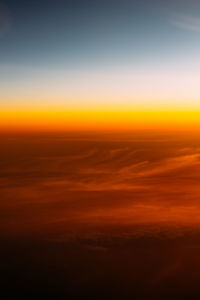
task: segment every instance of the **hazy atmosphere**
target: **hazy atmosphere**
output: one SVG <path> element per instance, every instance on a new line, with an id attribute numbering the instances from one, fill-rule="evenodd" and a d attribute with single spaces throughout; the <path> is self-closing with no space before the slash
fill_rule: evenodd
<path id="1" fill-rule="evenodd" d="M 10 299 L 18 298 L 87 299 L 199 299 L 200 294 L 199 281 L 200 260 L 199 256 L 200 240 L 200 99 L 200 1 L 124 0 L 91 1 L 45 0 L 6 0 L 0 2 L 0 220 L 2 291 Z"/>

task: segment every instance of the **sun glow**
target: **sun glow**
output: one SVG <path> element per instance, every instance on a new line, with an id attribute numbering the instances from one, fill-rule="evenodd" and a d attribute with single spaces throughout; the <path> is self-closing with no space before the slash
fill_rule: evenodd
<path id="1" fill-rule="evenodd" d="M 46 111 L 39 110 L 35 110 L 5 111 L 1 111 L 0 125 L 1 131 L 14 130 L 24 131 L 29 130 L 34 130 L 38 131 L 43 130 L 51 130 L 56 131 L 61 130 L 107 130 L 118 130 L 122 129 L 129 130 L 139 129 L 184 130 L 200 130 L 200 111 L 128 111 L 106 110 L 82 110 L 76 111 L 58 110 L 58 109 Z"/>

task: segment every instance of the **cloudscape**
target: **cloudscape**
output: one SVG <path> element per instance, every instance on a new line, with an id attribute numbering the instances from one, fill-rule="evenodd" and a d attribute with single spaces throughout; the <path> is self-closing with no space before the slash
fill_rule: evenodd
<path id="1" fill-rule="evenodd" d="M 55 0 L 5 0 L 0 3 L 0 220 L 2 283 L 2 291 L 9 297 L 67 299 L 163 299 L 199 299 L 200 198 L 199 184 L 200 176 L 200 57 L 200 3 L 196 0 L 168 0 L 109 0 L 105 1 Z"/>

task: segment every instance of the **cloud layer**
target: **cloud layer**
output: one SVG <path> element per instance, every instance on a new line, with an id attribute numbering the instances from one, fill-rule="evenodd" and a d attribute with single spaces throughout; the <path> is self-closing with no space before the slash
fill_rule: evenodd
<path id="1" fill-rule="evenodd" d="M 183 29 L 196 32 L 200 32 L 200 18 L 185 14 L 174 14 L 171 21 L 173 25 L 174 25 L 182 29 Z"/>
<path id="2" fill-rule="evenodd" d="M 199 195 L 200 146 L 195 139 L 181 137 L 161 137 L 134 136 L 126 138 L 108 138 L 98 137 L 62 136 L 48 137 L 42 136 L 36 137 L 30 137 L 2 138 L 1 145 L 1 168 L 0 175 L 1 205 L 1 215 L 4 226 L 10 232 L 38 231 L 46 230 L 50 228 L 75 228 L 85 224 L 93 226 L 98 224 L 104 226 L 115 223 L 126 224 L 160 224 L 164 223 L 171 224 L 200 224 L 199 209 Z"/>

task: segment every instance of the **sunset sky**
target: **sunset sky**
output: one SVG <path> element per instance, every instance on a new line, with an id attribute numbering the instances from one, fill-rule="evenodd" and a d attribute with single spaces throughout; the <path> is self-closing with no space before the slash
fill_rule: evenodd
<path id="1" fill-rule="evenodd" d="M 0 99 L 1 119 L 0 124 L 2 129 L 18 128 L 43 128 L 60 129 L 101 128 L 116 127 L 127 128 L 155 126 L 162 124 L 176 127 L 197 125 L 200 108 L 200 89 L 199 85 L 200 75 L 200 3 L 196 0 L 187 1 L 183 0 L 166 1 L 158 0 L 121 0 L 83 1 L 77 0 L 71 1 L 7 0 L 0 4 Z"/>
<path id="2" fill-rule="evenodd" d="M 200 254 L 200 33 L 200 0 L 0 0 L 0 233 L 1 279 L 1 293 L 7 295 L 7 299 L 67 299 L 116 299 L 123 300 L 134 299 L 147 300 L 200 299 Z"/>

